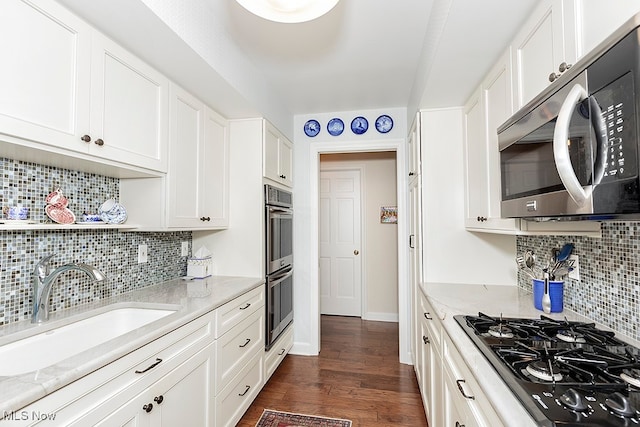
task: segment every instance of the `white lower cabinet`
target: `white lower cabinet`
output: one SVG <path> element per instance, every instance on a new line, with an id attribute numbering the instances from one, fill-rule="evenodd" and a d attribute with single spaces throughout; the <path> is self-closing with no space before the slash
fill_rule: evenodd
<path id="1" fill-rule="evenodd" d="M 265 355 L 264 366 L 265 364 L 265 384 L 284 359 L 293 346 L 293 332 L 294 328 L 292 323 L 278 339 Z"/>
<path id="2" fill-rule="evenodd" d="M 62 425 L 66 427 L 103 426 L 199 426 L 234 426 L 261 390 L 265 382 L 264 319 L 264 288 L 258 287 L 78 380 L 17 411 L 12 418 L 3 420 L 7 426 Z M 41 421 L 31 414 L 43 414 Z M 219 321 L 225 324 L 220 328 L 216 327 Z M 53 418 L 43 416 L 50 414 Z"/>
<path id="3" fill-rule="evenodd" d="M 444 329 L 434 310 L 423 293 L 418 291 L 418 304 L 419 308 L 416 314 L 419 318 L 420 329 L 416 331 L 423 346 L 417 350 L 416 358 L 420 367 L 419 384 L 429 424 L 434 426 L 469 427 L 503 427 L 502 422 Z"/>

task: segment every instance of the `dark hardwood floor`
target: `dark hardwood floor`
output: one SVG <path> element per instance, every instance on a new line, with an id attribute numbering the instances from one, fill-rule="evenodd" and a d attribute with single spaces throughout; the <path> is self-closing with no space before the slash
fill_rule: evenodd
<path id="1" fill-rule="evenodd" d="M 318 357 L 288 355 L 260 393 L 239 423 L 239 427 L 254 427 L 265 408 L 297 413 L 349 419 L 353 421 L 353 427 L 400 427 L 405 426 L 418 427 L 427 425 L 418 387 L 412 366 L 400 364 L 398 360 L 398 323 L 364 321 L 359 318 L 330 316 L 321 316 L 321 351 Z"/>

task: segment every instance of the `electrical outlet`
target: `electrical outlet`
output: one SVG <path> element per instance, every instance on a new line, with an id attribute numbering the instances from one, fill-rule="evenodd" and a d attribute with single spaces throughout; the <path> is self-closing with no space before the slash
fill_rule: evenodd
<path id="1" fill-rule="evenodd" d="M 569 272 L 568 277 L 575 280 L 580 281 L 579 260 L 578 255 L 572 254 L 569 258 L 568 260 L 569 264 L 573 269 L 573 270 Z"/>
<path id="2" fill-rule="evenodd" d="M 146 244 L 141 244 L 139 245 L 138 246 L 138 263 L 147 263 L 148 261 L 148 249 Z"/>
<path id="3" fill-rule="evenodd" d="M 189 252 L 189 245 L 187 241 L 183 241 L 181 244 L 181 257 L 188 256 Z"/>

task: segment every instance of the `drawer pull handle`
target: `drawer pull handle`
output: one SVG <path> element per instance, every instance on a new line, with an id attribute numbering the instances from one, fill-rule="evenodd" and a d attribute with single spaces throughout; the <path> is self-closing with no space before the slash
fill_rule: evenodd
<path id="1" fill-rule="evenodd" d="M 459 390 L 463 396 L 464 397 L 467 399 L 473 400 L 476 398 L 473 396 L 467 395 L 464 390 L 461 384 L 467 382 L 463 379 L 462 379 L 455 380 Z"/>
<path id="2" fill-rule="evenodd" d="M 250 386 L 248 385 L 244 386 L 246 387 L 244 392 L 240 394 L 237 394 L 241 397 L 246 395 L 250 389 Z"/>
<path id="3" fill-rule="evenodd" d="M 283 348 L 278 354 L 278 356 L 283 355 L 285 353 L 286 349 Z"/>
<path id="4" fill-rule="evenodd" d="M 154 400 L 159 406 L 163 401 L 163 395 L 160 395 L 156 397 L 155 396 Z"/>
<path id="5" fill-rule="evenodd" d="M 423 335 L 423 338 L 422 336 L 424 344 L 429 344 L 430 342 L 429 338 L 428 337 Z"/>
<path id="6" fill-rule="evenodd" d="M 152 411 L 153 407 L 153 405 L 154 404 L 150 403 L 143 406 L 143 410 L 148 413 Z"/>
<path id="7" fill-rule="evenodd" d="M 136 370 L 135 373 L 137 374 L 141 374 L 146 372 L 152 369 L 158 365 L 162 362 L 162 359 L 158 358 L 156 358 L 156 361 L 144 370 Z"/>
<path id="8" fill-rule="evenodd" d="M 240 348 L 244 348 L 245 347 L 249 344 L 251 340 L 248 338 L 247 338 L 245 343 L 241 345 L 239 345 Z"/>
<path id="9" fill-rule="evenodd" d="M 428 312 L 424 312 L 424 315 L 425 319 L 429 320 L 433 320 L 431 316 L 430 318 L 430 313 Z"/>
<path id="10" fill-rule="evenodd" d="M 465 427 L 465 426 L 464 424 L 460 424 L 457 420 L 456 423 L 456 427 Z"/>
<path id="11" fill-rule="evenodd" d="M 242 307 L 239 308 L 239 310 L 245 310 L 251 306 L 251 304 L 250 303 L 246 303 L 246 305 Z"/>

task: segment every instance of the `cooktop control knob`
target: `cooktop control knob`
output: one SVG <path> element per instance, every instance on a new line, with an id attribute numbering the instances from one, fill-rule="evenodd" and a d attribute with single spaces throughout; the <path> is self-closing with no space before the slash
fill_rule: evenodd
<path id="1" fill-rule="evenodd" d="M 631 417 L 636 415 L 636 408 L 632 406 L 629 399 L 625 396 L 619 392 L 616 392 L 611 395 L 605 400 L 605 405 L 616 414 L 626 417 Z"/>
<path id="2" fill-rule="evenodd" d="M 583 396 L 574 389 L 570 387 L 566 392 L 561 395 L 559 399 L 561 403 L 571 410 L 579 412 L 585 411 L 588 408 Z"/>

